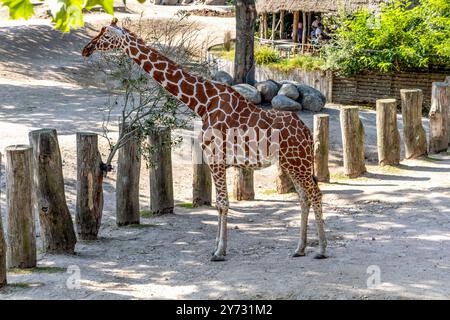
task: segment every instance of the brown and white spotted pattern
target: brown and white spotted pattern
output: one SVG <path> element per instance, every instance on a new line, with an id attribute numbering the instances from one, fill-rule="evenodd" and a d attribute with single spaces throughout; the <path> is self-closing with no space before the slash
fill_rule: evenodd
<path id="1" fill-rule="evenodd" d="M 88 57 L 96 50 L 103 51 L 117 49 L 123 50 L 139 65 L 170 93 L 185 104 L 202 118 L 202 147 L 213 177 L 216 188 L 216 201 L 219 217 L 216 245 L 212 260 L 217 261 L 224 260 L 227 247 L 227 214 L 229 206 L 226 179 L 226 167 L 233 166 L 259 168 L 270 165 L 270 161 L 255 150 L 255 146 L 264 141 L 270 151 L 266 152 L 269 158 L 276 157 L 283 169 L 291 176 L 301 200 L 301 225 L 300 240 L 294 256 L 304 256 L 307 242 L 307 226 L 309 210 L 312 203 L 316 221 L 319 241 L 319 252 L 315 258 L 325 258 L 326 242 L 322 212 L 322 194 L 313 176 L 313 142 L 311 132 L 294 112 L 266 111 L 259 108 L 247 100 L 231 87 L 217 82 L 206 80 L 185 71 L 177 64 L 147 45 L 127 29 L 118 27 L 114 19 L 110 26 L 103 27 L 99 35 L 83 48 L 83 56 Z M 235 157 L 234 152 L 240 153 L 243 157 Z M 274 135 L 278 139 L 271 139 Z"/>

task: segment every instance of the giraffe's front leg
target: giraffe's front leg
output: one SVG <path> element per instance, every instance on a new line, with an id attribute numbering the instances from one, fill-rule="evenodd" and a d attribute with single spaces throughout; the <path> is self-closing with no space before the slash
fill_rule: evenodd
<path id="1" fill-rule="evenodd" d="M 221 261 L 225 260 L 227 245 L 227 216 L 229 205 L 229 203 L 226 182 L 226 170 L 225 166 L 218 166 L 214 167 L 211 167 L 213 177 L 216 188 L 216 204 L 219 216 L 218 221 L 218 227 L 216 239 L 216 243 L 215 250 L 212 256 L 211 261 Z"/>

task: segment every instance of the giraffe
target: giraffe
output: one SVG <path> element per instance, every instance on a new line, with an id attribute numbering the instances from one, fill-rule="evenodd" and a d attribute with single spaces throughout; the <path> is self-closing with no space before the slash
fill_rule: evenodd
<path id="1" fill-rule="evenodd" d="M 117 20 L 115 17 L 111 24 L 102 28 L 99 34 L 84 47 L 82 55 L 88 58 L 95 51 L 122 50 L 137 64 L 167 91 L 196 113 L 202 120 L 201 138 L 200 142 L 216 188 L 216 205 L 218 212 L 218 224 L 214 250 L 211 261 L 225 261 L 227 246 L 227 226 L 229 203 L 226 179 L 226 169 L 230 166 L 255 169 L 267 167 L 272 164 L 274 159 L 291 178 L 300 199 L 301 207 L 301 215 L 300 238 L 293 257 L 305 256 L 305 251 L 307 244 L 307 233 L 308 217 L 311 205 L 314 211 L 320 250 L 313 258 L 320 259 L 326 258 L 326 241 L 322 211 L 322 195 L 313 171 L 313 139 L 310 131 L 295 112 L 287 112 L 261 109 L 247 100 L 230 86 L 218 82 L 206 80 L 185 70 L 180 66 L 151 47 L 127 29 L 117 25 Z"/>

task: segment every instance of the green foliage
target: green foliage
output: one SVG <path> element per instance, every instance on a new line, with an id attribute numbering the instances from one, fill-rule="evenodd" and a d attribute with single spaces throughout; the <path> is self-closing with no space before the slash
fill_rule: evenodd
<path id="1" fill-rule="evenodd" d="M 386 5 L 382 5 L 379 13 L 373 12 L 368 9 L 362 9 L 352 14 L 341 13 L 335 22 L 339 25 L 333 36 L 334 40 L 322 50 L 326 60 L 326 68 L 336 70 L 345 75 L 355 74 L 367 70 L 379 70 L 383 72 L 416 69 L 428 70 L 433 69 L 450 69 L 450 2 L 446 0 L 421 0 L 419 5 L 413 6 L 406 0 L 394 0 Z"/>
<path id="2" fill-rule="evenodd" d="M 29 0 L 0 0 L 0 4 L 1 3 L 9 8 L 9 12 L 11 20 L 12 19 L 21 19 L 19 18 L 29 19 L 34 13 L 34 11 L 33 6 Z"/>
<path id="3" fill-rule="evenodd" d="M 53 23 L 55 28 L 68 33 L 72 28 L 75 29 L 84 25 L 83 14 L 82 9 L 90 10 L 95 6 L 100 5 L 107 13 L 112 15 L 114 12 L 113 4 L 114 0 L 43 0 L 49 5 Z M 28 0 L 0 0 L 0 4 L 9 7 L 10 19 L 21 19 L 19 18 L 29 19 L 34 13 L 33 4 Z"/>
<path id="4" fill-rule="evenodd" d="M 267 65 L 273 63 L 279 62 L 280 58 L 278 53 L 275 49 L 265 46 L 259 46 L 255 48 L 254 56 L 256 64 L 263 65 Z"/>
<path id="5" fill-rule="evenodd" d="M 289 72 L 295 69 L 299 69 L 308 71 L 323 70 L 325 62 L 322 58 L 313 56 L 298 55 L 290 59 L 285 59 L 273 64 L 268 65 L 272 67 L 285 72 Z"/>

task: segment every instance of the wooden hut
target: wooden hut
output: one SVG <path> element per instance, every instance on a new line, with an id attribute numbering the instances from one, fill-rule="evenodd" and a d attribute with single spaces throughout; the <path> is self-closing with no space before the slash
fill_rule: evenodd
<path id="1" fill-rule="evenodd" d="M 293 13 L 292 26 L 292 42 L 296 45 L 299 41 L 299 36 L 297 27 L 299 22 L 303 22 L 303 33 L 301 37 L 302 41 L 301 45 L 302 51 L 308 41 L 307 40 L 311 31 L 311 26 L 314 16 L 329 13 L 336 12 L 341 8 L 351 11 L 363 7 L 377 7 L 381 2 L 385 2 L 388 0 L 256 0 L 256 7 L 257 11 L 260 16 L 260 37 L 263 41 L 268 39 L 268 15 L 272 14 L 272 33 L 269 40 L 273 43 L 277 38 L 276 34 L 279 33 L 279 39 L 285 38 L 283 31 L 285 28 L 285 17 L 287 13 Z"/>

